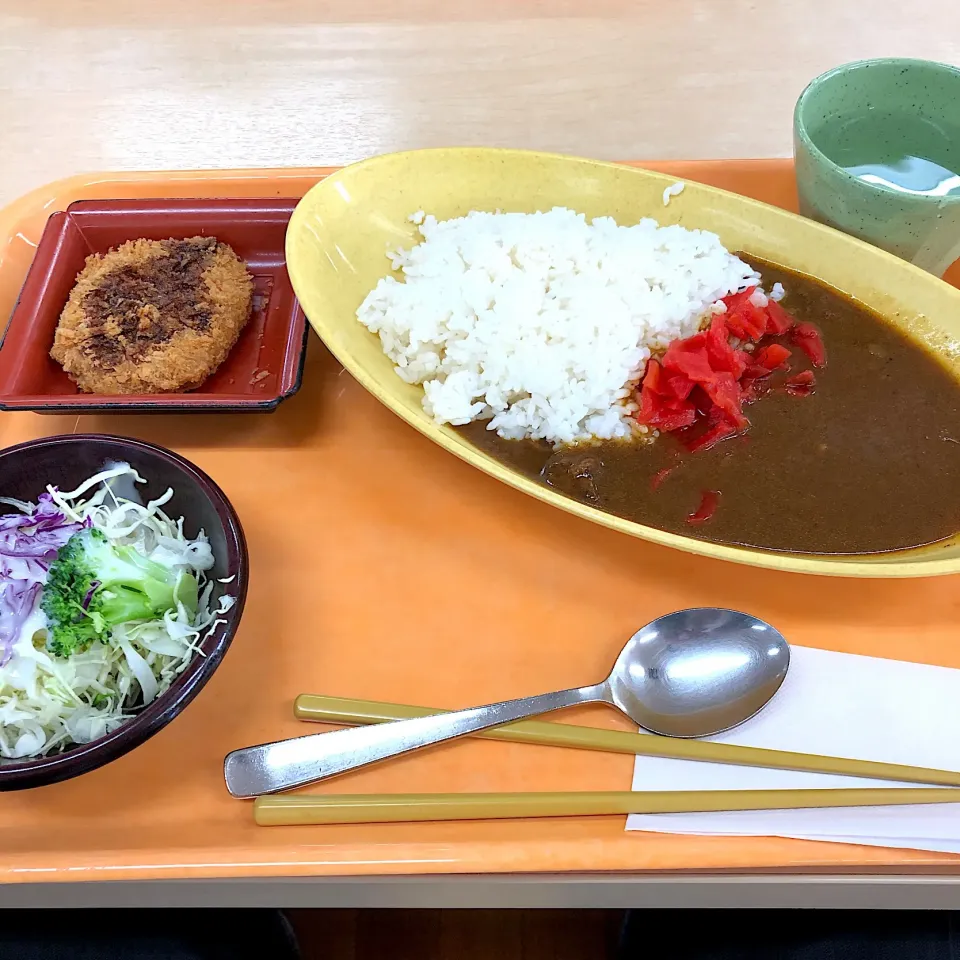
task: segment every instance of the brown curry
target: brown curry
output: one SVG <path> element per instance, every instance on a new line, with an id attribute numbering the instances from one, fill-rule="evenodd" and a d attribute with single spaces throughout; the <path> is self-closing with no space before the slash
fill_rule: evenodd
<path id="1" fill-rule="evenodd" d="M 627 519 L 676 533 L 713 541 L 774 550 L 824 554 L 857 554 L 905 549 L 941 540 L 960 530 L 960 385 L 937 358 L 867 309 L 808 278 L 761 263 L 766 290 L 779 280 L 788 291 L 782 305 L 797 319 L 815 323 L 821 329 L 829 362 L 816 373 L 816 392 L 803 398 L 775 390 L 747 408 L 751 426 L 746 434 L 728 439 L 707 450 L 689 453 L 669 434 L 649 443 L 610 441 L 553 449 L 547 443 L 503 440 L 479 421 L 460 429 L 474 445 L 524 474 L 568 496 Z M 689 521 L 708 490 L 720 494 L 709 521 L 693 526 Z M 673 467 L 659 486 L 654 478 Z"/>

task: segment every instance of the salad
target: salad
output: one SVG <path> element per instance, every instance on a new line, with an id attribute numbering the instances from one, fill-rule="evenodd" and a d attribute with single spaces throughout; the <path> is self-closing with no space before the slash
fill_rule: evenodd
<path id="1" fill-rule="evenodd" d="M 162 509 L 175 492 L 171 489 L 144 505 L 134 485 L 145 482 L 128 463 L 111 464 L 68 493 L 50 485 L 34 504 L 0 497 L 0 503 L 17 511 L 0 517 L 0 758 L 39 757 L 107 735 L 166 690 L 200 650 L 201 643 L 226 621 L 221 617 L 236 601 L 227 594 L 211 605 L 214 584 L 206 575 L 215 561 L 203 530 L 194 540 L 184 535 L 182 518 L 173 521 Z"/>

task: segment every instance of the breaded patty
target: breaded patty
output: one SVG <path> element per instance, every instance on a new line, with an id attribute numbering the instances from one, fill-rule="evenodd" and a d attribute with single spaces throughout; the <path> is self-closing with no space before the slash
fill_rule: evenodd
<path id="1" fill-rule="evenodd" d="M 254 283 L 244 263 L 229 246 L 212 237 L 195 237 L 182 240 L 132 240 L 104 255 L 95 254 L 88 257 L 60 317 L 51 354 L 83 392 L 115 395 L 175 392 L 198 388 L 223 362 L 250 317 Z"/>

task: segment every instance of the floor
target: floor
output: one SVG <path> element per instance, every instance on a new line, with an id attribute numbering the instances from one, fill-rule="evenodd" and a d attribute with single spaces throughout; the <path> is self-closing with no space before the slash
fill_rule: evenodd
<path id="1" fill-rule="evenodd" d="M 537 910 L 425 910 L 343 910 L 291 911 L 287 914 L 297 930 L 305 960 L 605 960 L 613 954 L 623 916 L 619 911 Z"/>

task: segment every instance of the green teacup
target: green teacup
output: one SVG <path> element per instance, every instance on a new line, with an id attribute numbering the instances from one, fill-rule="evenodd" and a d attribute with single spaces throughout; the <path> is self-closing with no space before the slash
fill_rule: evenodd
<path id="1" fill-rule="evenodd" d="M 800 96 L 794 112 L 794 156 L 801 213 L 887 250 L 939 276 L 960 256 L 960 69 L 928 61 L 892 58 L 856 62 L 837 67 L 812 81 Z"/>

